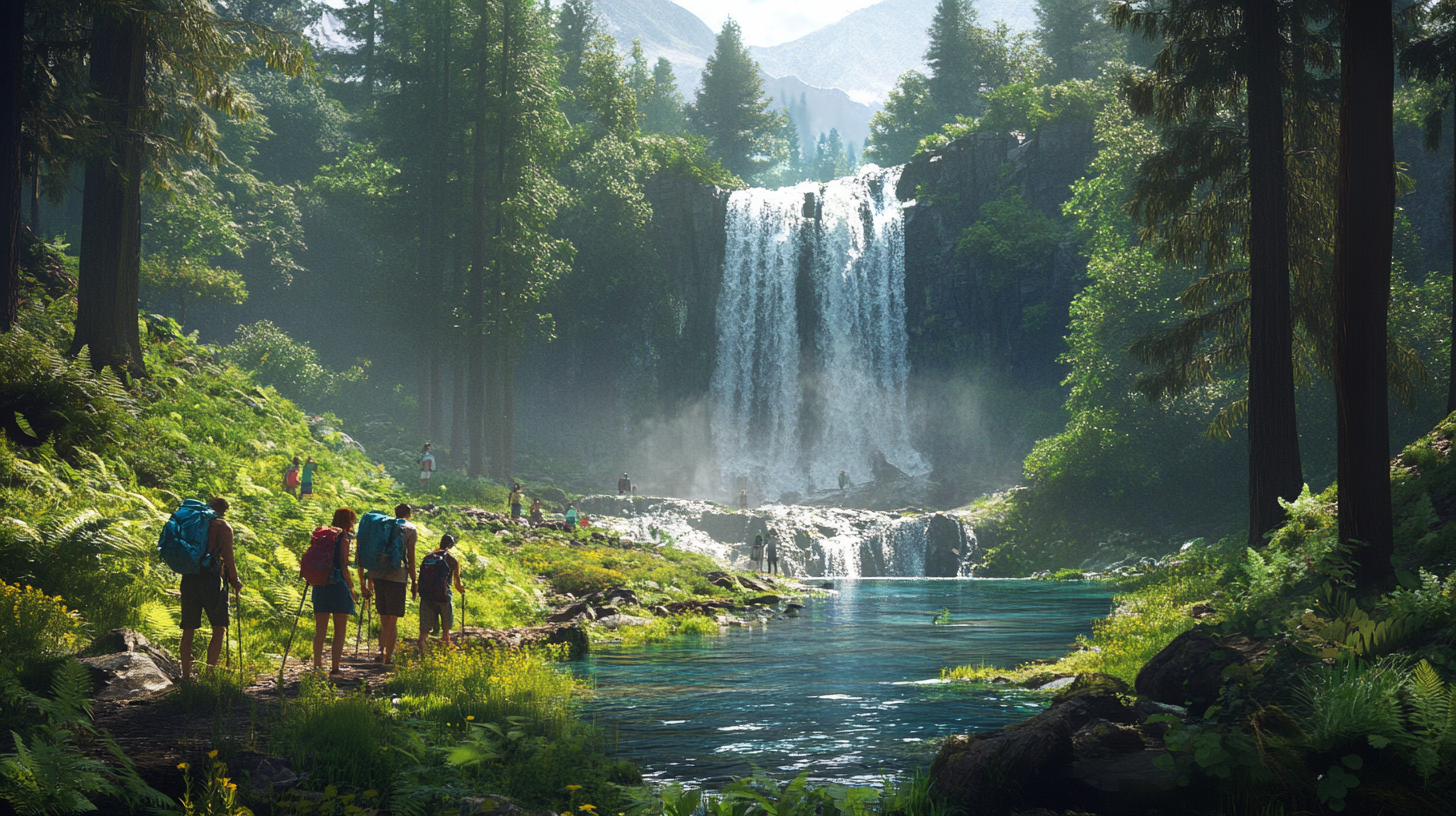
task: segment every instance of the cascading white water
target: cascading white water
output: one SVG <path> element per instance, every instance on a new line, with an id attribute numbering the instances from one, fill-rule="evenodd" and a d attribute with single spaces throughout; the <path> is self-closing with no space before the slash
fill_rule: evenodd
<path id="1" fill-rule="evenodd" d="M 901 169 L 867 166 L 855 176 L 775 190 L 751 189 L 732 193 L 728 205 L 727 244 L 717 316 L 718 334 L 717 365 L 711 383 L 713 437 L 724 489 L 745 478 L 761 498 L 776 499 L 781 493 L 834 486 L 841 468 L 857 483 L 871 479 L 871 455 L 877 450 L 906 473 L 923 474 L 928 468 L 910 441 L 906 392 L 909 371 L 905 323 L 903 218 L 895 190 Z M 815 394 L 818 424 L 808 445 L 802 440 L 806 386 Z M 813 349 L 800 349 L 800 321 L 814 313 Z M 800 304 L 798 280 L 805 263 L 813 303 Z M 801 371 L 800 358 L 805 350 L 815 362 L 812 371 Z M 804 215 L 806 196 L 817 203 L 817 218 Z"/>

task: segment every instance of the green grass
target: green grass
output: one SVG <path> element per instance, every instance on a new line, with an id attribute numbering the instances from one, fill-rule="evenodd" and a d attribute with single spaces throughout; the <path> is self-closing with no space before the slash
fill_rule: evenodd
<path id="1" fill-rule="evenodd" d="M 636 646 L 665 641 L 675 637 L 688 636 L 704 637 L 721 635 L 722 629 L 713 617 L 689 614 L 676 616 L 652 618 L 648 623 L 609 629 L 594 627 L 590 630 L 593 646 Z"/>

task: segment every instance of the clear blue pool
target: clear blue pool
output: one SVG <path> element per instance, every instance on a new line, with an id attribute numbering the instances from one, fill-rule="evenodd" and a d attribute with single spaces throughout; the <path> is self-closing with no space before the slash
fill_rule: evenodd
<path id="1" fill-rule="evenodd" d="M 1004 666 L 1063 654 L 1076 635 L 1089 633 L 1093 620 L 1109 613 L 1110 594 L 1099 586 L 1025 581 L 933 579 L 833 579 L 839 595 L 807 600 L 803 616 L 748 630 L 733 628 L 720 637 L 684 638 L 668 644 L 599 650 L 575 666 L 597 689 L 586 713 L 602 727 L 617 753 L 638 763 L 649 778 L 710 785 L 760 770 L 782 777 L 807 768 L 815 781 L 874 782 L 927 765 L 941 736 L 1021 721 L 1042 707 L 1045 698 L 1027 693 L 933 683 L 943 667 L 976 663 Z M 951 610 L 951 625 L 931 624 L 942 607 Z"/>

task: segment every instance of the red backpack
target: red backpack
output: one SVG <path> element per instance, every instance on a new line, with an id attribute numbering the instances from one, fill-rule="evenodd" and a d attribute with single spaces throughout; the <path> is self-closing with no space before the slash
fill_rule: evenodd
<path id="1" fill-rule="evenodd" d="M 319 527 L 312 534 L 309 546 L 300 560 L 300 573 L 310 586 L 321 586 L 334 583 L 336 569 L 339 569 L 338 558 L 339 542 L 344 533 L 336 528 L 330 527 Z"/>
<path id="2" fill-rule="evenodd" d="M 297 466 L 292 466 L 286 471 L 285 478 L 285 486 L 291 488 L 299 486 L 300 482 L 299 475 L 299 470 Z"/>

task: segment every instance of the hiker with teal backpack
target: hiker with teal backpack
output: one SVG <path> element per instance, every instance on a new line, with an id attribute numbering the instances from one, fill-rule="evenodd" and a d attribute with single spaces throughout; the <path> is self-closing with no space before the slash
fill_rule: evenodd
<path id="1" fill-rule="evenodd" d="M 463 603 L 466 590 L 461 582 L 459 562 L 448 552 L 457 543 L 452 535 L 447 534 L 442 537 L 439 548 L 426 555 L 420 564 L 418 583 L 411 593 L 420 597 L 420 635 L 418 645 L 421 656 L 427 655 L 429 635 L 438 621 L 442 629 L 441 642 L 448 647 L 450 643 L 450 633 L 454 623 L 451 584 L 461 594 Z"/>
<path id="2" fill-rule="evenodd" d="M 409 520 L 413 511 L 409 503 L 395 506 L 393 517 L 377 511 L 367 513 L 360 519 L 356 561 L 359 581 L 366 605 L 373 598 L 380 617 L 379 660 L 386 666 L 392 665 L 398 639 L 398 621 L 406 612 L 406 588 L 413 592 L 415 588 L 415 553 L 418 531 Z"/>
<path id="3" fill-rule="evenodd" d="M 164 525 L 157 551 L 170 568 L 181 575 L 181 635 L 180 655 L 183 680 L 191 677 L 194 635 L 205 613 L 212 630 L 206 661 L 208 666 L 216 666 L 226 640 L 229 623 L 228 590 L 223 581 L 237 593 L 243 588 L 236 569 L 233 529 L 223 518 L 229 508 L 229 502 L 217 496 L 206 505 L 191 499 L 184 501 Z"/>
<path id="4" fill-rule="evenodd" d="M 347 630 L 347 618 L 354 614 L 357 595 L 350 570 L 350 546 L 357 515 L 351 508 L 337 508 L 330 525 L 317 528 L 312 534 L 309 546 L 300 560 L 300 572 L 311 587 L 316 629 L 313 644 L 313 669 L 321 669 L 323 644 L 328 634 L 328 627 L 331 617 L 334 624 L 334 635 L 331 646 L 331 678 L 342 677 L 340 663 Z"/>

